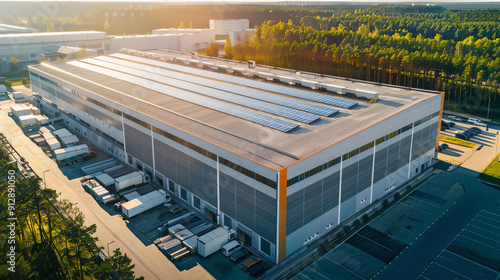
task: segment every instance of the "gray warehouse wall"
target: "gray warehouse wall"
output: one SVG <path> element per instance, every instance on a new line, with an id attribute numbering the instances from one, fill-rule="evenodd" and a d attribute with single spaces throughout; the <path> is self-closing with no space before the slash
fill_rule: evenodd
<path id="1" fill-rule="evenodd" d="M 217 207 L 217 170 L 214 168 L 164 143 L 157 139 L 154 139 L 155 163 L 156 171 L 159 172 L 171 180 L 175 182 L 201 199 L 202 199 L 209 203 L 213 206 Z M 127 151 L 128 149 L 128 141 L 127 143 Z"/>
<path id="2" fill-rule="evenodd" d="M 151 136 L 141 132 L 138 130 L 124 123 L 124 128 L 126 147 L 126 152 L 148 165 L 152 167 L 153 165 L 152 157 Z"/>
<path id="3" fill-rule="evenodd" d="M 221 211 L 225 214 L 241 223 L 267 240 L 274 243 L 276 242 L 276 200 L 230 176 L 220 172 L 220 203 Z"/>

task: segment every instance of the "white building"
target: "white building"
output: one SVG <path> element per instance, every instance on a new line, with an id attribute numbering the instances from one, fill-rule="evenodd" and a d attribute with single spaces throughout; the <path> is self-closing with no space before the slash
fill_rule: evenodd
<path id="1" fill-rule="evenodd" d="M 434 91 L 411 89 L 259 65 L 249 68 L 246 63 L 160 50 L 145 52 L 131 51 L 66 62 L 29 66 L 33 93 L 41 110 L 56 110 L 70 127 L 110 154 L 149 175 L 154 182 L 216 223 L 236 230 L 238 238 L 277 264 L 316 238 L 325 234 L 353 215 L 391 195 L 406 182 L 433 164 L 442 111 L 443 94 Z M 379 98 L 376 103 L 357 97 Z M 258 75 L 264 82 L 255 80 Z"/>
<path id="2" fill-rule="evenodd" d="M 17 26 L 4 24 L 0 24 L 0 34 L 22 33 L 33 33 L 37 32 L 37 30 L 30 28 Z"/>
<path id="3" fill-rule="evenodd" d="M 109 52 L 110 47 L 106 32 L 92 31 L 76 31 L 72 32 L 57 32 L 35 33 L 5 34 L 0 36 L 0 62 L 8 63 L 10 57 L 13 56 L 17 58 L 22 62 L 40 61 L 44 52 L 44 47 L 51 45 L 56 45 L 97 50 L 101 53 Z"/>
<path id="4" fill-rule="evenodd" d="M 229 35 L 231 31 L 239 31 L 249 29 L 249 20 L 247 19 L 210 19 L 210 29 L 214 29 L 215 33 L 216 39 L 224 39 Z"/>

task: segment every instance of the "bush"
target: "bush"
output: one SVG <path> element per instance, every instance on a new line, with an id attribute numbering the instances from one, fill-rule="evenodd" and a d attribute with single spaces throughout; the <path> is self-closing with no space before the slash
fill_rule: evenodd
<path id="1" fill-rule="evenodd" d="M 12 85 L 11 81 L 7 81 L 9 80 L 5 81 L 4 82 L 3 84 L 7 87 L 10 88 L 12 87 Z"/>
<path id="2" fill-rule="evenodd" d="M 340 231 L 342 232 L 337 233 L 337 237 L 338 239 L 342 239 L 345 235 L 344 232 Z"/>
<path id="3" fill-rule="evenodd" d="M 30 79 L 28 78 L 26 78 L 22 80 L 23 85 L 27 85 L 30 84 Z"/>
<path id="4" fill-rule="evenodd" d="M 389 202 L 386 198 L 382 203 L 382 204 L 384 207 L 388 205 L 389 203 Z"/>
<path id="5" fill-rule="evenodd" d="M 363 214 L 365 215 L 362 215 L 361 219 L 365 222 L 368 221 L 369 217 L 369 215 L 367 214 Z"/>
<path id="6" fill-rule="evenodd" d="M 400 198 L 400 196 L 401 196 L 399 192 L 396 192 L 394 195 L 394 199 L 396 200 Z"/>
<path id="7" fill-rule="evenodd" d="M 360 226 L 360 222 L 361 223 L 359 219 L 357 219 L 353 221 L 353 224 L 356 228 L 359 224 Z"/>
<path id="8" fill-rule="evenodd" d="M 351 227 L 348 225 L 347 225 L 343 227 L 343 229 L 345 233 L 349 233 L 351 231 Z"/>

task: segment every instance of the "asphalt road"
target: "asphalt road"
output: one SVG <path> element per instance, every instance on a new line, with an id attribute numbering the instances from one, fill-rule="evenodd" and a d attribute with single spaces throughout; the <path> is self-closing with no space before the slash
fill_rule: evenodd
<path id="1" fill-rule="evenodd" d="M 373 279 L 416 279 L 439 254 L 460 232 L 481 209 L 485 209 L 495 213 L 500 213 L 500 208 L 499 204 L 500 191 L 496 190 L 481 183 L 476 178 L 478 172 L 461 167 L 451 172 L 447 173 L 451 180 L 455 180 L 461 183 L 465 189 L 465 194 L 439 218 L 399 256 Z"/>

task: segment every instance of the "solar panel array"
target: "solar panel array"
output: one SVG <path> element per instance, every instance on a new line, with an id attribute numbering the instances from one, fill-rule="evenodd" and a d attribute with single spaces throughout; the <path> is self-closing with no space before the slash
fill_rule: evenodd
<path id="1" fill-rule="evenodd" d="M 319 105 L 313 104 L 303 101 L 266 93 L 258 90 L 252 89 L 237 85 L 211 79 L 200 77 L 194 77 L 191 75 L 179 72 L 156 67 L 151 65 L 157 62 L 149 59 L 137 58 L 138 62 L 152 63 L 149 65 L 145 65 L 140 63 L 133 62 L 121 59 L 112 58 L 107 56 L 98 56 L 97 59 L 146 71 L 159 74 L 188 82 L 192 84 L 198 84 L 248 97 L 304 111 L 323 116 L 330 116 L 339 112 L 339 110 Z M 202 70 L 202 71 L 210 73 L 209 71 Z M 166 63 L 162 63 L 158 65 L 163 65 Z M 131 58 L 136 58 L 132 56 Z"/>
<path id="2" fill-rule="evenodd" d="M 264 83 L 259 83 L 243 78 L 235 77 L 213 72 L 203 70 L 190 67 L 167 63 L 163 63 L 156 65 L 173 70 L 180 71 L 197 75 L 204 76 L 215 79 L 245 86 L 259 89 L 278 93 L 303 99 L 348 109 L 356 106 L 358 102 L 346 99 L 339 98 L 315 93 L 303 90 L 285 87 L 277 85 Z M 118 53 L 111 56 L 137 61 L 142 61 L 147 63 L 156 62 L 151 60 Z"/>
<path id="3" fill-rule="evenodd" d="M 180 80 L 175 79 L 161 75 L 133 68 L 94 59 L 83 59 L 84 62 L 131 74 L 138 77 L 142 77 L 149 80 L 153 80 L 157 82 L 165 84 L 167 88 L 174 90 L 177 88 L 188 90 L 200 94 L 219 99 L 233 103 L 250 108 L 287 118 L 308 124 L 320 119 L 320 116 L 281 106 L 249 98 L 223 91 L 203 86 Z"/>
<path id="4" fill-rule="evenodd" d="M 192 93 L 188 91 L 177 89 L 168 91 L 164 84 L 159 83 L 131 75 L 81 62 L 77 61 L 66 62 L 74 66 L 105 75 L 144 87 L 160 93 L 192 103 L 230 115 L 256 123 L 284 132 L 288 132 L 300 126 L 297 124 L 255 112 L 251 110 L 236 106 L 204 96 Z"/>

